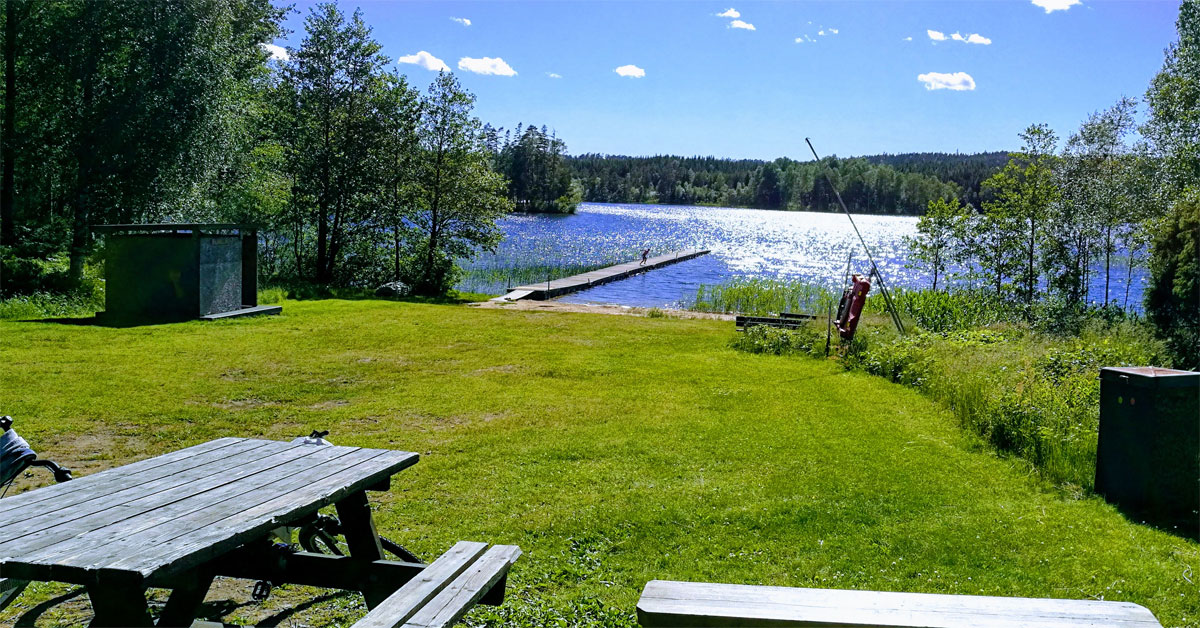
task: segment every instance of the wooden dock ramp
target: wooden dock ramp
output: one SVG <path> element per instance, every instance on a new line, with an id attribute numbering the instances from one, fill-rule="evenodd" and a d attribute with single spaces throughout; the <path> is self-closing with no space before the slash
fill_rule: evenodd
<path id="1" fill-rule="evenodd" d="M 700 250 L 688 249 L 648 258 L 644 264 L 639 260 L 616 265 L 577 275 L 535 284 L 513 287 L 508 294 L 492 300 L 497 301 L 514 301 L 523 299 L 546 300 L 561 296 L 613 281 L 627 278 L 633 275 L 698 257 L 709 253 L 709 250 Z"/>

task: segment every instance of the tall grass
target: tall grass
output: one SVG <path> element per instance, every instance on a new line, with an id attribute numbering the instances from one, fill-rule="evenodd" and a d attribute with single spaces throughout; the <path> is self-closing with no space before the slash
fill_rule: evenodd
<path id="1" fill-rule="evenodd" d="M 512 249 L 481 255 L 463 265 L 461 278 L 455 287 L 458 291 L 495 295 L 504 293 L 516 286 L 535 284 L 588 272 L 638 259 L 641 250 L 590 251 L 559 251 L 543 246 L 526 249 Z"/>
<path id="2" fill-rule="evenodd" d="M 32 294 L 16 296 L 0 300 L 0 320 L 29 320 L 49 318 L 80 317 L 90 316 L 104 309 L 103 293 L 83 294 L 84 293 L 58 294 L 43 292 L 37 292 Z"/>
<path id="3" fill-rule="evenodd" d="M 799 280 L 756 278 L 736 278 L 729 282 L 717 285 L 700 284 L 691 309 L 698 311 L 724 313 L 739 313 L 749 315 L 770 315 L 782 312 L 806 312 L 810 313 L 825 312 L 829 304 L 833 302 L 834 296 L 827 288 Z"/>
<path id="4" fill-rule="evenodd" d="M 914 387 L 948 405 L 963 427 L 998 449 L 1027 459 L 1051 479 L 1088 490 L 1093 486 L 1099 415 L 1099 369 L 1106 366 L 1170 366 L 1169 353 L 1138 318 L 1107 308 L 1061 313 L 1052 302 L 1039 304 L 1031 311 L 1002 300 L 987 291 L 970 290 L 947 292 L 897 290 L 891 293 L 897 311 L 912 332 L 901 338 L 888 320 L 886 302 L 876 290 L 867 300 L 863 323 L 854 341 L 840 348 L 844 365 Z M 819 313 L 832 294 L 817 286 L 796 281 L 742 279 L 718 286 L 701 286 L 694 309 L 762 315 L 792 310 Z M 734 338 L 733 347 L 753 353 L 824 355 L 825 325 L 823 320 L 800 329 L 752 328 Z M 1034 324 L 1025 322 L 1031 312 Z"/>

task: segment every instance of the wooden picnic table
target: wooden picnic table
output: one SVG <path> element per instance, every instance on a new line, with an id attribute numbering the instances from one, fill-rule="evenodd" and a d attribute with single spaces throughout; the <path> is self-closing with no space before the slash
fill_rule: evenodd
<path id="1" fill-rule="evenodd" d="M 0 500 L 0 577 L 19 580 L 49 580 L 86 585 L 95 614 L 94 626 L 153 626 L 144 593 L 149 586 L 173 589 L 157 624 L 164 627 L 190 625 L 215 575 L 221 575 L 362 591 L 370 609 L 381 604 L 426 568 L 424 564 L 385 560 L 364 491 L 387 489 L 391 476 L 419 461 L 416 453 L 340 446 L 322 446 L 237 438 L 224 438 Z M 350 553 L 346 557 L 279 550 L 267 540 L 272 528 L 303 523 L 329 504 L 335 504 Z M 520 550 L 507 549 L 504 573 Z M 488 583 L 487 594 L 501 574 Z"/>

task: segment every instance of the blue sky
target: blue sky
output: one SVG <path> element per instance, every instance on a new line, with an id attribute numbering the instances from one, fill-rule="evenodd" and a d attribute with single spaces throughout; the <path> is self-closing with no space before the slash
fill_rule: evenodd
<path id="1" fill-rule="evenodd" d="M 891 152 L 1009 150 L 1018 145 L 1017 133 L 1032 122 L 1046 122 L 1065 139 L 1090 112 L 1107 107 L 1123 95 L 1140 97 L 1162 64 L 1164 48 L 1174 40 L 1178 1 L 1015 0 L 916 2 L 887 1 L 789 2 L 383 2 L 339 2 L 348 13 L 359 6 L 388 57 L 422 62 L 397 65 L 422 90 L 437 74 L 425 67 L 445 63 L 477 97 L 476 116 L 508 129 L 520 122 L 548 126 L 565 140 L 571 153 L 712 155 L 739 158 L 808 157 L 804 137 L 809 136 L 822 154 L 855 155 Z M 298 2 L 286 25 L 294 32 L 276 43 L 298 47 L 311 2 Z"/>

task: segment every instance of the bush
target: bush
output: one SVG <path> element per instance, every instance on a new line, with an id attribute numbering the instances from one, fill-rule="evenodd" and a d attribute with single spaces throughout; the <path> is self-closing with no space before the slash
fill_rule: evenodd
<path id="1" fill-rule="evenodd" d="M 735 337 L 731 343 L 734 348 L 752 353 L 770 354 L 775 355 L 798 354 L 823 355 L 825 342 L 825 331 L 817 329 L 815 325 L 808 325 L 793 329 L 783 329 L 759 325 L 750 327 Z"/>
<path id="2" fill-rule="evenodd" d="M 1145 308 L 1148 316 L 1170 348 L 1178 364 L 1186 368 L 1200 370 L 1200 190 L 1193 190 L 1175 203 L 1170 215 L 1153 243 L 1150 258 L 1151 281 L 1145 296 Z"/>

